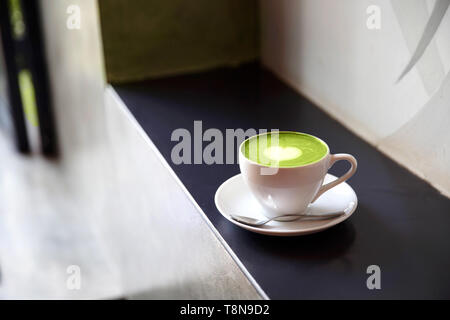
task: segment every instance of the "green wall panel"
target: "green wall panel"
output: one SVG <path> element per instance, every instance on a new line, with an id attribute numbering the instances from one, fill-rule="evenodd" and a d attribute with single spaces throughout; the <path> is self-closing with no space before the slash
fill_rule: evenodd
<path id="1" fill-rule="evenodd" d="M 204 70 L 225 65 L 235 65 L 255 59 L 259 56 L 258 4 L 257 0 L 158 0 L 99 0 L 100 13 L 107 77 L 109 82 L 118 83 Z"/>

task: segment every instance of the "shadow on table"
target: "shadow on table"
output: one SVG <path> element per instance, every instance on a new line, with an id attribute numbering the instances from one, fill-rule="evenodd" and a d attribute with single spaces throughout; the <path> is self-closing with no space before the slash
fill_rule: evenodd
<path id="1" fill-rule="evenodd" d="M 338 258 L 344 255 L 352 245 L 355 239 L 355 227 L 351 221 L 346 221 L 325 231 L 309 235 L 292 237 L 282 237 L 270 236 L 247 232 L 242 236 L 252 246 L 256 249 L 261 249 L 272 255 L 288 258 L 302 260 L 328 260 Z"/>

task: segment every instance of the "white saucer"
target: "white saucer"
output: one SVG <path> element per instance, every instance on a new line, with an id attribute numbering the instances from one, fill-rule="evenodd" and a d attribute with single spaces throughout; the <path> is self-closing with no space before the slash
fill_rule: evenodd
<path id="1" fill-rule="evenodd" d="M 353 209 L 341 216 L 332 219 L 322 220 L 301 220 L 286 222 L 272 221 L 261 227 L 254 227 L 243 224 L 231 219 L 230 214 L 244 215 L 254 218 L 265 218 L 262 212 L 263 209 L 251 193 L 244 181 L 240 173 L 224 182 L 218 189 L 215 195 L 215 204 L 221 214 L 228 220 L 236 225 L 253 232 L 269 235 L 280 236 L 296 236 L 309 234 L 325 230 L 349 218 L 355 210 L 357 206 L 357 197 L 353 189 L 345 182 L 340 184 L 326 192 L 313 203 L 308 209 L 308 213 L 317 214 L 323 213 L 323 214 L 343 210 L 349 207 L 350 203 L 354 202 Z M 327 183 L 337 178 L 333 175 L 327 173 L 324 183 Z"/>

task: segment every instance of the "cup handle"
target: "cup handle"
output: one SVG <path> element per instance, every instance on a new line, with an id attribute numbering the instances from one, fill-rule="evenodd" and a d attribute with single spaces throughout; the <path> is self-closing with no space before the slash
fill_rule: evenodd
<path id="1" fill-rule="evenodd" d="M 349 179 L 356 172 L 357 166 L 357 161 L 352 155 L 348 154 L 333 154 L 335 155 L 331 155 L 331 157 L 330 164 L 328 169 L 332 167 L 337 161 L 343 160 L 347 160 L 351 165 L 350 169 L 342 176 L 337 179 L 322 186 L 318 191 L 316 195 L 311 202 L 313 202 L 318 198 L 325 192 L 339 184 Z"/>

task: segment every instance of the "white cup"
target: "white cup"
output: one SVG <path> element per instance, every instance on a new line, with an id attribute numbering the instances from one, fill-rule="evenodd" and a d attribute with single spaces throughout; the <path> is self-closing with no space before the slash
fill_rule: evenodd
<path id="1" fill-rule="evenodd" d="M 264 209 L 264 215 L 271 218 L 283 215 L 294 214 L 301 214 L 306 210 L 309 204 L 313 202 L 325 192 L 348 179 L 355 173 L 357 166 L 357 161 L 351 154 L 330 154 L 328 145 L 319 138 L 311 136 L 322 141 L 327 147 L 327 153 L 318 161 L 310 164 L 293 167 L 283 168 L 266 166 L 255 162 L 245 157 L 242 151 L 242 146 L 248 139 L 243 142 L 239 148 L 239 163 L 241 172 L 244 180 L 253 194 Z M 322 186 L 325 177 L 328 171 L 334 163 L 341 160 L 346 160 L 350 162 L 351 166 L 349 170 L 341 177 Z M 290 219 L 282 218 L 285 221 Z"/>

